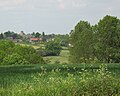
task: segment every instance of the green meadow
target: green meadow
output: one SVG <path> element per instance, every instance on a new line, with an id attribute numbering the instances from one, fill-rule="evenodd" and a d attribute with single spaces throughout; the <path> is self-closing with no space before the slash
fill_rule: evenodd
<path id="1" fill-rule="evenodd" d="M 66 64 L 67 63 L 68 65 L 69 61 L 69 50 L 67 49 L 63 49 L 65 50 L 62 50 L 59 56 L 48 56 L 44 57 L 44 60 L 48 62 L 49 64 L 53 64 L 57 63 L 64 64 L 65 63 Z"/>
<path id="2" fill-rule="evenodd" d="M 0 66 L 0 96 L 119 96 L 120 94 L 120 64 L 73 64 L 50 64 L 36 65 L 32 64 L 34 65 L 20 65 Z"/>

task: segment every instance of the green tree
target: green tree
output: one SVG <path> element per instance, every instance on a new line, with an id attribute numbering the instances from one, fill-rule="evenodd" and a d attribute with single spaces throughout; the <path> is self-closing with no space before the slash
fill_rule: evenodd
<path id="1" fill-rule="evenodd" d="M 0 50 L 0 65 L 1 63 L 3 60 L 3 59 L 6 55 L 4 51 L 2 50 Z"/>
<path id="2" fill-rule="evenodd" d="M 14 64 L 14 62 L 17 62 L 18 65 L 20 62 L 23 64 L 22 62 L 23 61 L 26 63 L 25 61 L 29 62 L 31 64 L 43 64 L 45 63 L 43 59 L 39 53 L 32 47 L 28 46 L 24 46 L 16 45 L 11 41 L 5 40 L 0 40 L 0 64 L 2 61 L 4 65 L 5 63 L 8 64 Z M 20 57 L 22 61 L 20 61 L 17 60 L 20 59 Z M 11 59 L 11 58 L 15 56 L 15 58 Z M 17 58 L 18 55 L 19 58 Z M 16 61 L 15 59 L 16 58 Z"/>
<path id="3" fill-rule="evenodd" d="M 42 32 L 42 41 L 45 42 L 46 42 L 47 36 L 46 37 L 45 32 Z"/>
<path id="4" fill-rule="evenodd" d="M 12 41 L 6 40 L 0 40 L 0 50 L 4 52 L 5 52 L 6 55 L 8 55 L 12 53 L 12 49 L 15 45 Z"/>
<path id="5" fill-rule="evenodd" d="M 57 42 L 59 42 L 61 46 L 68 47 L 69 43 L 69 35 L 67 34 L 63 35 L 59 34 L 60 35 L 55 35 L 54 41 Z"/>
<path id="6" fill-rule="evenodd" d="M 3 34 L 7 37 L 10 37 L 11 36 L 11 32 L 9 31 L 8 31 Z"/>
<path id="7" fill-rule="evenodd" d="M 38 31 L 35 35 L 36 38 L 39 38 L 41 35 Z"/>
<path id="8" fill-rule="evenodd" d="M 62 48 L 61 47 L 59 43 L 58 42 L 50 41 L 51 42 L 47 42 L 45 48 L 47 55 L 59 55 L 61 51 Z"/>
<path id="9" fill-rule="evenodd" d="M 70 61 L 73 63 L 87 63 L 94 59 L 93 52 L 93 35 L 92 28 L 88 22 L 84 21 L 80 21 L 75 27 L 75 29 L 71 31 L 70 36 L 70 45 L 71 43 L 70 52 Z"/>
<path id="10" fill-rule="evenodd" d="M 24 46 L 16 45 L 14 48 L 14 53 L 16 53 L 22 56 L 31 64 L 44 64 L 44 61 L 40 54 L 38 54 L 36 50 L 32 47 L 30 46 Z"/>
<path id="11" fill-rule="evenodd" d="M 4 39 L 4 36 L 2 32 L 0 35 L 0 39 Z"/>
<path id="12" fill-rule="evenodd" d="M 42 36 L 44 37 L 45 36 L 45 32 L 42 32 Z"/>
<path id="13" fill-rule="evenodd" d="M 11 54 L 12 54 L 13 50 L 13 49 L 15 45 L 12 41 L 4 40 L 0 40 L 0 63 L 4 60 L 2 59 Z"/>
<path id="14" fill-rule="evenodd" d="M 34 32 L 31 34 L 33 38 L 34 36 L 35 38 L 36 33 Z"/>
<path id="15" fill-rule="evenodd" d="M 27 59 L 30 59 L 28 61 L 32 64 L 45 64 L 45 62 L 41 56 L 42 55 L 36 52 L 34 53 L 29 55 Z"/>
<path id="16" fill-rule="evenodd" d="M 17 64 L 21 65 L 25 64 L 29 64 L 29 62 L 21 56 L 20 55 L 15 53 L 16 54 L 13 54 L 6 56 L 3 60 L 2 64 L 5 65 L 12 65 Z"/>
<path id="17" fill-rule="evenodd" d="M 96 53 L 96 55 L 98 59 L 102 62 L 108 62 L 106 63 L 115 62 L 120 62 L 120 20 L 116 17 L 111 16 L 107 15 L 101 20 L 100 20 L 97 26 L 97 31 L 96 29 L 97 33 L 96 31 L 97 39 L 96 39 L 97 41 L 95 49 L 96 48 L 97 55 Z"/>

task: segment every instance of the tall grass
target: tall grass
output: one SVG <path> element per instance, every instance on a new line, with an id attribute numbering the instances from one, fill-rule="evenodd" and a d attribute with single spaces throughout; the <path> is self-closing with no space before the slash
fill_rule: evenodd
<path id="1" fill-rule="evenodd" d="M 119 74 L 117 75 L 114 74 L 109 71 L 108 70 L 107 65 L 103 64 L 102 63 L 99 67 L 99 69 L 97 65 L 93 67 L 94 69 L 90 70 L 89 71 L 89 67 L 84 67 L 88 65 L 81 65 L 82 67 L 79 68 L 79 67 L 71 65 L 60 65 L 59 67 L 54 65 L 46 65 L 42 66 L 39 68 L 37 66 L 37 68 L 29 66 L 23 67 L 17 66 L 13 68 L 14 69 L 13 73 L 12 70 L 10 73 L 6 68 L 3 74 L 3 71 L 1 71 L 0 76 L 1 76 L 0 81 L 0 96 L 120 96 L 120 79 Z M 32 69 L 29 74 L 27 71 L 22 71 L 28 69 L 28 70 Z M 33 70 L 34 69 L 38 69 L 37 71 Z M 25 68 L 20 70 L 19 68 Z M 1 68 L 5 68 L 7 67 L 3 67 Z M 18 73 L 17 71 L 18 69 Z"/>

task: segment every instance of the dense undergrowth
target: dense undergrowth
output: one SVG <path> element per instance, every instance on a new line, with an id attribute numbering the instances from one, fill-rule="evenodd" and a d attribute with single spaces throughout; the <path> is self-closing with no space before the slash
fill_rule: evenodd
<path id="1" fill-rule="evenodd" d="M 34 66 L 36 65 L 22 66 L 4 66 L 0 67 L 0 96 L 119 96 L 120 94 L 120 80 L 119 71 L 120 65 L 118 64 L 117 64 L 113 66 L 113 64 L 109 65 L 104 64 L 100 64 L 100 66 L 97 64 L 93 65 L 89 64 L 85 64 L 77 65 L 69 64 L 71 65 L 44 65 L 38 66 L 40 65 Z M 18 73 L 17 71 L 18 69 Z"/>

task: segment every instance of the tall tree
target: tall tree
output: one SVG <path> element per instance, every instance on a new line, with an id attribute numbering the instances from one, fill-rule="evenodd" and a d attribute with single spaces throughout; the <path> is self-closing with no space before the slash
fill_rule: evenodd
<path id="1" fill-rule="evenodd" d="M 32 34 L 32 37 L 35 37 L 36 33 L 35 35 L 35 32 L 32 32 L 31 36 Z"/>
<path id="2" fill-rule="evenodd" d="M 38 32 L 35 34 L 36 39 L 37 38 L 39 38 L 41 34 Z"/>
<path id="3" fill-rule="evenodd" d="M 71 46 L 70 51 L 70 59 L 72 63 L 80 63 L 84 62 L 85 63 L 90 62 L 91 59 L 93 59 L 93 37 L 92 28 L 88 22 L 84 21 L 80 21 L 75 27 L 75 29 L 71 31 L 70 36 L 70 42 Z"/>
<path id="4" fill-rule="evenodd" d="M 111 16 L 107 15 L 103 18 L 103 19 L 99 21 L 97 28 L 97 39 L 98 37 L 96 45 L 97 54 L 97 57 L 100 61 L 109 63 L 112 62 L 120 62 L 120 20 L 116 17 Z"/>
<path id="5" fill-rule="evenodd" d="M 4 37 L 3 33 L 0 34 L 0 39 L 3 39 Z"/>
<path id="6" fill-rule="evenodd" d="M 42 36 L 44 37 L 45 36 L 45 32 L 42 32 Z"/>
<path id="7" fill-rule="evenodd" d="M 46 37 L 45 32 L 42 32 L 42 41 L 45 42 L 46 42 Z"/>

